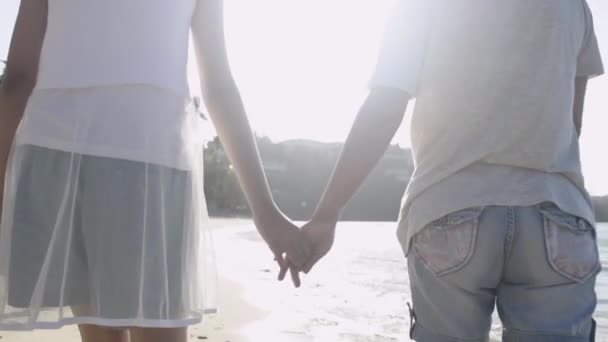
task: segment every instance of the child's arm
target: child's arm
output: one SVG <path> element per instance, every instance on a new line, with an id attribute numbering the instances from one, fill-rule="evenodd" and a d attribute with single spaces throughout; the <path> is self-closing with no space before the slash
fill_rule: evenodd
<path id="1" fill-rule="evenodd" d="M 1 200 L 3 192 L 5 172 L 10 149 L 17 127 L 22 117 L 28 99 L 35 84 L 38 70 L 39 58 L 46 30 L 48 0 L 22 0 L 20 6 L 13 34 L 4 76 L 0 88 L 0 213 L 1 211 Z"/>
<path id="2" fill-rule="evenodd" d="M 330 180 L 319 203 L 311 221 L 302 228 L 314 247 L 311 257 L 302 270 L 307 273 L 330 249 L 333 243 L 334 231 L 341 212 L 347 203 L 384 154 L 401 123 L 403 119 L 409 98 L 408 94 L 401 90 L 386 88 L 375 88 L 370 93 L 363 105 L 353 125 Z"/>
<path id="3" fill-rule="evenodd" d="M 287 254 L 291 262 L 297 267 L 301 267 L 310 255 L 298 228 L 285 218 L 274 203 L 264 172 L 255 140 L 236 85 L 230 70 L 224 41 L 222 0 L 199 0 L 197 9 L 193 19 L 192 30 L 201 78 L 203 95 L 212 120 L 229 158 L 235 167 L 236 172 L 254 216 L 254 220 L 259 231 L 270 247 L 284 270 L 283 253 Z M 291 273 L 297 275 L 297 271 Z"/>
<path id="4" fill-rule="evenodd" d="M 429 0 L 397 1 L 388 21 L 376 68 L 369 83 L 371 91 L 360 110 L 351 130 L 331 178 L 317 207 L 312 219 L 302 230 L 313 245 L 313 254 L 302 270 L 308 273 L 316 262 L 329 251 L 333 243 L 335 227 L 341 213 L 349 200 L 381 158 L 402 122 L 409 99 L 416 95 L 426 57 L 426 53 L 431 34 L 434 17 L 435 1 Z"/>

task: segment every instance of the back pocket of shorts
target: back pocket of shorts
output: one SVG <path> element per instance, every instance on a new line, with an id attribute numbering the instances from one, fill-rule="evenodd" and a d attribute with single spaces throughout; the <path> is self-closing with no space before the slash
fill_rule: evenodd
<path id="1" fill-rule="evenodd" d="M 454 272 L 465 266 L 471 258 L 475 249 L 475 245 L 479 223 L 479 218 L 484 208 L 473 208 L 456 212 L 448 215 L 430 224 L 414 237 L 414 250 L 417 256 L 427 268 L 431 270 L 435 275 L 440 276 Z"/>
<path id="2" fill-rule="evenodd" d="M 545 241 L 548 260 L 554 270 L 563 276 L 576 282 L 583 282 L 598 272 L 601 266 L 597 246 L 595 231 L 592 225 L 583 219 L 561 211 L 558 207 L 540 208 L 540 210 L 544 218 Z"/>

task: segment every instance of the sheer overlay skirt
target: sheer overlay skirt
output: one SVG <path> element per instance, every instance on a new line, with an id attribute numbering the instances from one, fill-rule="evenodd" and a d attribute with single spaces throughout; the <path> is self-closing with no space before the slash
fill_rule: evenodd
<path id="1" fill-rule="evenodd" d="M 190 169 L 184 170 L 150 163 L 82 154 L 26 144 L 16 144 L 13 148 L 5 182 L 4 203 L 0 234 L 0 329 L 16 329 L 57 328 L 66 324 L 84 323 L 108 326 L 179 327 L 199 323 L 204 315 L 215 311 L 215 289 L 216 277 L 203 186 L 202 150 Z"/>

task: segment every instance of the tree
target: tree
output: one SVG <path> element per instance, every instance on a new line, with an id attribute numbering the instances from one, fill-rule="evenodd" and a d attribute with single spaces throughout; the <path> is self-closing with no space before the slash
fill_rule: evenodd
<path id="1" fill-rule="evenodd" d="M 330 176 L 343 144 L 322 143 L 304 140 L 298 140 L 275 143 L 267 137 L 256 136 L 257 141 L 271 190 L 278 205 L 291 219 L 304 220 L 309 219 Z M 400 201 L 409 178 L 413 170 L 413 164 L 410 151 L 393 145 L 344 211 L 344 219 L 355 220 L 393 221 L 398 218 Z M 204 156 L 205 168 L 205 192 L 210 214 L 216 216 L 241 216 L 250 215 L 244 196 L 239 186 L 237 178 L 228 161 L 218 138 L 207 144 Z"/>
<path id="2" fill-rule="evenodd" d="M 250 214 L 245 197 L 240 187 L 235 173 L 224 151 L 221 143 L 217 137 L 208 143 L 204 151 L 205 187 L 205 193 L 208 203 L 208 210 L 211 215 L 229 216 L 236 215 L 241 216 Z"/>
<path id="3" fill-rule="evenodd" d="M 595 197 L 593 198 L 594 206 L 596 213 L 596 219 L 601 222 L 608 222 L 608 196 L 603 196 L 605 197 Z"/>

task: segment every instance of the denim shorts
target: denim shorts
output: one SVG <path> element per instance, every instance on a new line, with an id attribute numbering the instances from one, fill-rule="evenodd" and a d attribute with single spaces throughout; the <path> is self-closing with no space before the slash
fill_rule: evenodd
<path id="1" fill-rule="evenodd" d="M 413 249 L 408 258 L 408 268 L 412 290 L 413 310 L 412 339 L 422 342 L 488 341 L 493 310 L 496 306 L 503 325 L 503 341 L 538 342 L 593 341 L 595 324 L 592 318 L 597 300 L 594 288 L 596 277 L 601 268 L 595 230 L 592 224 L 583 219 L 564 212 L 552 204 L 544 203 L 533 207 L 499 207 L 471 208 L 448 215 L 428 225 L 414 238 Z"/>

